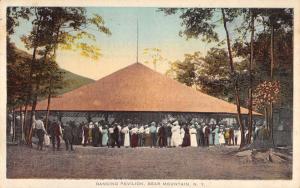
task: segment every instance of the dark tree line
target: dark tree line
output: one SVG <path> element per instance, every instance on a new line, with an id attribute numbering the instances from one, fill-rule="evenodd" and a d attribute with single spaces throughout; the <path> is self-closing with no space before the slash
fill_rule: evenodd
<path id="1" fill-rule="evenodd" d="M 57 90 L 64 86 L 63 77 L 64 73 L 60 70 L 56 61 L 56 57 L 58 49 L 73 50 L 80 50 L 81 54 L 88 57 L 96 59 L 100 56 L 100 49 L 91 42 L 96 40 L 95 36 L 89 32 L 90 28 L 106 35 L 111 35 L 110 31 L 105 25 L 103 18 L 95 13 L 92 17 L 88 17 L 85 8 L 71 7 L 31 7 L 27 8 L 21 7 L 7 7 L 7 60 L 8 106 L 8 110 L 13 112 L 19 107 L 21 112 L 24 108 L 25 120 L 22 125 L 25 129 L 25 133 L 26 143 L 31 144 L 32 130 L 32 123 L 37 103 L 40 98 L 47 97 L 48 103 L 46 121 L 47 126 L 51 100 L 56 94 Z M 10 37 L 15 33 L 15 28 L 19 26 L 21 21 L 26 21 L 31 23 L 32 28 L 30 33 L 20 37 L 26 48 L 32 52 L 31 56 L 25 55 L 19 52 L 15 46 L 10 41 Z"/>
<path id="2" fill-rule="evenodd" d="M 203 56 L 197 52 L 185 55 L 184 61 L 176 61 L 172 63 L 171 69 L 168 73 L 174 77 L 179 81 L 184 83 L 189 86 L 193 86 L 207 93 L 226 100 L 235 103 L 237 107 L 237 120 L 242 132 L 241 148 L 250 143 L 253 124 L 252 111 L 256 110 L 265 114 L 268 129 L 272 138 L 273 136 L 273 111 L 274 105 L 278 108 L 284 106 L 291 109 L 292 103 L 292 95 L 293 37 L 293 9 L 249 9 L 215 8 L 164 8 L 160 10 L 167 15 L 175 14 L 179 16 L 182 21 L 182 30 L 179 34 L 188 38 L 199 38 L 203 41 L 210 43 L 213 42 L 217 43 L 216 47 L 209 50 L 205 56 Z M 249 115 L 248 125 L 244 125 L 241 121 L 240 106 L 248 107 Z M 263 93 L 260 89 L 264 90 L 268 89 L 271 91 L 261 103 L 257 93 Z M 220 39 L 221 34 L 217 32 L 219 27 L 222 27 L 226 38 Z M 249 130 L 249 138 L 245 139 L 243 135 L 246 126 Z M 275 94 L 280 88 L 280 101 Z M 234 23 L 239 26 L 232 28 Z M 263 85 L 264 81 L 268 83 Z"/>

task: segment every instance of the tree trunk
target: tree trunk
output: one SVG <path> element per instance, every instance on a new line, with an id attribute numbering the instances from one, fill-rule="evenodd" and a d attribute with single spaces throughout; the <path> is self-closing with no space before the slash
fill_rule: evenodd
<path id="1" fill-rule="evenodd" d="M 26 143 L 28 144 L 28 138 L 27 140 L 28 136 L 28 129 L 27 120 L 28 108 L 28 104 L 25 104 L 25 107 L 24 112 L 25 110 L 24 115 L 24 126 L 23 124 L 24 128 L 24 134 Z"/>
<path id="2" fill-rule="evenodd" d="M 33 68 L 34 63 L 35 65 L 36 58 L 36 54 L 38 46 L 36 43 L 34 47 L 33 46 L 33 51 L 31 64 L 29 74 L 28 91 L 26 100 L 25 104 L 26 108 L 25 113 L 25 127 L 29 127 L 29 131 L 27 143 L 31 145 L 31 139 L 28 138 L 30 138 L 32 122 L 32 118 L 30 118 L 30 122 L 29 120 L 30 125 L 27 125 L 27 121 L 26 121 L 28 113 L 27 110 L 27 108 L 31 100 L 32 94 L 32 86 Z M 35 8 L 35 15 L 37 20 L 40 21 L 41 18 L 39 16 L 37 12 L 37 8 Z M 38 22 L 37 28 L 35 32 L 35 34 L 39 33 L 40 31 L 40 23 Z"/>
<path id="3" fill-rule="evenodd" d="M 25 121 L 23 117 L 22 104 L 19 109 L 20 115 L 21 130 L 21 142 L 24 143 L 24 137 L 25 139 L 24 134 L 24 125 Z"/>
<path id="4" fill-rule="evenodd" d="M 16 122 L 15 111 L 13 108 L 12 113 L 13 122 L 12 120 L 13 124 L 12 127 L 13 129 L 12 142 L 16 141 L 15 140 L 15 131 L 16 125 L 15 127 Z"/>
<path id="5" fill-rule="evenodd" d="M 37 103 L 37 96 L 38 98 L 37 94 L 38 96 L 37 92 L 39 88 L 39 81 L 37 81 L 36 90 L 36 91 L 32 105 L 31 113 L 30 122 L 30 123 L 29 140 L 28 138 L 30 146 L 32 143 L 31 144 L 32 138 L 32 133 L 33 129 L 32 131 L 33 117 L 34 117 Z"/>
<path id="6" fill-rule="evenodd" d="M 265 113 L 264 111 L 265 115 L 265 119 L 267 131 L 269 132 L 269 118 L 268 107 L 265 107 Z"/>
<path id="7" fill-rule="evenodd" d="M 254 16 L 252 10 L 251 12 L 251 47 L 250 54 L 249 71 L 249 96 L 248 113 L 249 120 L 248 123 L 248 137 L 247 139 L 248 143 L 246 144 L 250 144 L 251 142 L 252 133 L 253 121 L 253 113 L 252 115 L 253 106 L 252 87 L 253 83 L 252 82 L 252 67 L 254 59 L 253 60 L 254 54 L 253 44 L 254 38 Z"/>
<path id="8" fill-rule="evenodd" d="M 226 31 L 227 44 L 229 56 L 229 61 L 231 72 L 231 73 L 234 77 L 234 86 L 236 101 L 237 113 L 237 117 L 238 123 L 241 129 L 241 143 L 240 148 L 242 148 L 245 144 L 244 127 L 244 126 L 241 120 L 241 116 L 240 99 L 239 92 L 238 81 L 236 77 L 236 74 L 234 69 L 233 60 L 231 49 L 229 33 L 227 27 L 227 20 L 225 15 L 225 11 L 224 9 L 220 9 L 222 10 L 222 16 L 224 25 L 225 33 Z"/>
<path id="9" fill-rule="evenodd" d="M 27 132 L 30 132 L 31 122 L 31 116 L 30 119 L 29 124 L 28 126 L 26 119 L 27 121 L 28 111 L 28 106 L 31 100 L 32 94 L 32 80 L 33 68 L 36 58 L 36 54 L 37 48 L 36 46 L 33 50 L 32 61 L 30 67 L 29 76 L 29 80 L 28 87 L 27 96 L 25 104 L 25 127 L 30 130 Z M 27 139 L 27 143 L 30 144 L 29 138 L 29 134 L 26 136 L 28 136 Z"/>
<path id="10" fill-rule="evenodd" d="M 46 120 L 45 124 L 45 128 L 47 131 L 48 126 L 48 122 L 50 111 L 51 96 L 51 93 L 49 93 L 48 98 L 47 109 L 46 118 L 45 122 Z"/>
<path id="11" fill-rule="evenodd" d="M 275 27 L 271 26 L 271 42 L 270 49 L 271 69 L 271 80 L 273 80 L 274 64 L 274 28 Z M 274 142 L 273 133 L 273 103 L 271 103 L 270 106 L 270 115 L 269 119 L 270 129 L 270 133 L 273 145 L 274 146 L 275 146 Z"/>

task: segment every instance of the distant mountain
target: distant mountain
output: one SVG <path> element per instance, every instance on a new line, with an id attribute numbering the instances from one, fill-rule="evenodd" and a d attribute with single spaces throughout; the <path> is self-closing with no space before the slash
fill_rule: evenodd
<path id="1" fill-rule="evenodd" d="M 65 87 L 58 91 L 58 93 L 59 95 L 73 90 L 82 86 L 90 83 L 95 82 L 95 80 L 85 77 L 79 75 L 71 72 L 64 69 L 60 69 L 64 72 L 65 72 L 64 77 L 64 81 L 68 82 L 67 83 L 66 87 Z"/>
<path id="2" fill-rule="evenodd" d="M 75 89 L 87 84 L 94 82 L 95 82 L 95 80 L 87 78 L 88 77 L 81 76 L 77 74 L 71 72 L 64 69 L 60 68 L 63 72 L 65 72 L 64 76 L 64 80 L 67 84 L 66 85 L 63 89 L 59 90 L 58 93 L 60 95 L 64 93 L 68 92 Z M 31 55 L 25 51 L 18 49 L 13 43 L 12 46 L 14 48 L 16 55 L 17 58 L 24 59 L 31 59 Z"/>

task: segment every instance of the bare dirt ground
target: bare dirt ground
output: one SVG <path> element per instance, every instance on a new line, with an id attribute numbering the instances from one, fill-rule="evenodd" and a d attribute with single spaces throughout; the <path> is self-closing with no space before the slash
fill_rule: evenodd
<path id="1" fill-rule="evenodd" d="M 238 147 L 225 147 L 193 148 L 115 148 L 100 148 L 76 146 L 73 152 L 63 150 L 54 152 L 51 148 L 47 148 L 43 151 L 39 151 L 34 148 L 30 148 L 26 146 L 7 146 L 7 178 L 78 178 L 101 179 L 292 179 L 292 161 L 282 163 L 258 162 L 253 161 L 249 162 L 244 161 L 234 154 Z"/>

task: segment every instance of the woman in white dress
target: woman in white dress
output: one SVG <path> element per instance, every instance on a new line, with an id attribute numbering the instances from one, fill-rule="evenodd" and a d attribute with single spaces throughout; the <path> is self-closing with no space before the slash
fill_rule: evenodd
<path id="1" fill-rule="evenodd" d="M 191 147 L 197 147 L 197 140 L 196 136 L 197 132 L 193 125 L 192 125 L 189 131 L 190 133 L 190 139 Z"/>
<path id="2" fill-rule="evenodd" d="M 180 140 L 181 138 L 179 145 L 182 145 L 184 136 L 185 134 L 184 127 L 181 127 L 180 130 Z"/>
<path id="3" fill-rule="evenodd" d="M 171 141 L 171 146 L 174 147 L 178 147 L 180 143 L 181 139 L 180 132 L 180 127 L 178 123 L 178 121 L 175 121 L 173 124 L 171 131 L 172 132 Z"/>
<path id="4" fill-rule="evenodd" d="M 129 147 L 130 145 L 129 130 L 128 126 L 125 126 L 122 130 L 123 135 L 124 133 L 124 147 Z"/>
<path id="5" fill-rule="evenodd" d="M 225 143 L 224 133 L 222 129 L 218 134 L 219 134 L 219 143 L 220 145 L 224 145 Z"/>

